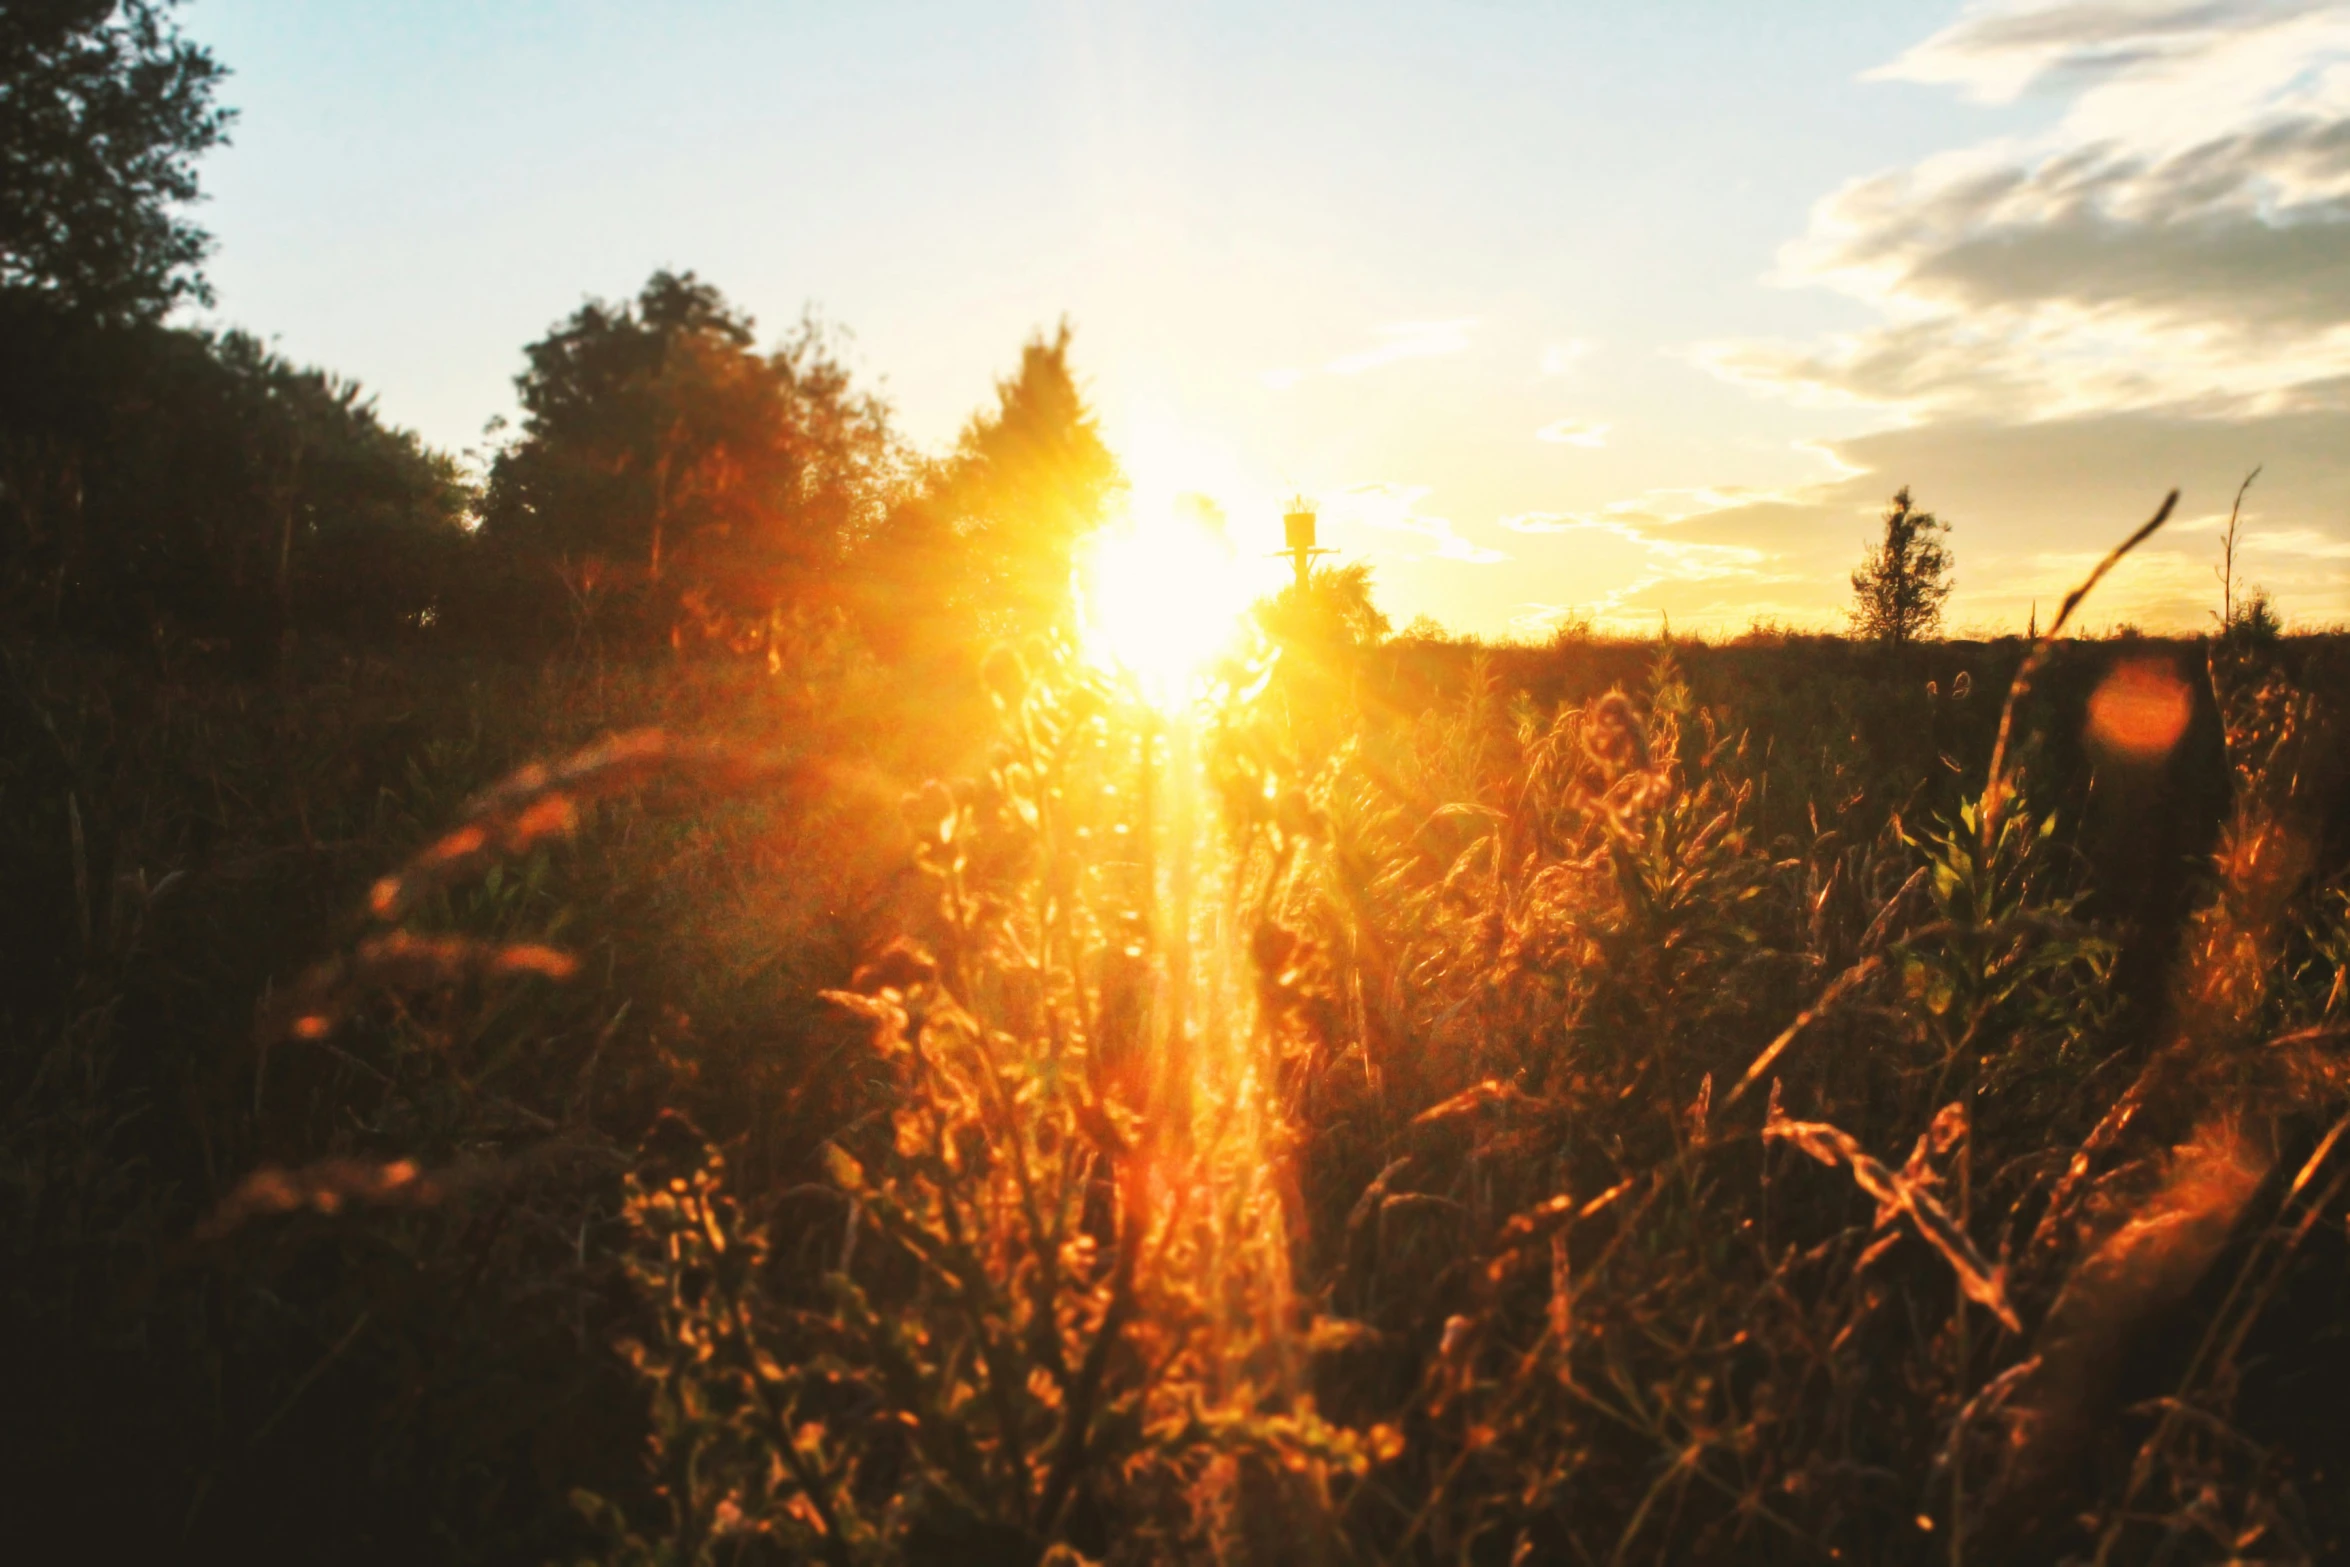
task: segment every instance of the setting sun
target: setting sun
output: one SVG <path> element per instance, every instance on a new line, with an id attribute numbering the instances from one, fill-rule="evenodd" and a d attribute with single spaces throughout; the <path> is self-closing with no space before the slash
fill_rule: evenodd
<path id="1" fill-rule="evenodd" d="M 1098 666 L 1132 675 L 1153 702 L 1164 706 L 1185 696 L 1191 678 L 1229 641 L 1251 587 L 1214 506 L 1198 496 L 1139 500 L 1130 518 L 1095 535 L 1080 568 L 1081 635 L 1086 654 Z"/>

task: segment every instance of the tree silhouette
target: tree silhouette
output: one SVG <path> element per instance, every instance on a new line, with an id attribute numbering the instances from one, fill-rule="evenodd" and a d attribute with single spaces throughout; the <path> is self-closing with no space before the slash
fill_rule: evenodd
<path id="1" fill-rule="evenodd" d="M 127 451 L 165 439 L 181 412 L 204 418 L 208 410 L 158 409 L 152 400 L 179 360 L 208 360 L 216 344 L 182 342 L 152 325 L 182 298 L 209 299 L 198 267 L 210 241 L 180 213 L 198 195 L 193 160 L 223 138 L 230 115 L 212 102 L 222 67 L 170 25 L 168 0 L 10 0 L 0 7 L 0 531 L 0 602 L 48 628 L 150 618 L 157 603 L 184 609 L 213 595 L 222 575 L 215 565 L 163 583 L 149 567 L 170 548 L 141 528 L 187 531 L 218 496 L 193 482 L 189 506 L 172 506 L 180 475 L 139 472 L 146 493 L 125 493 Z M 110 601 L 126 590 L 149 605 Z M 143 409 L 157 416 L 133 431 Z"/>
<path id="2" fill-rule="evenodd" d="M 807 596 L 878 519 L 903 462 L 881 402 L 856 390 L 813 321 L 771 354 L 755 350 L 752 321 L 694 275 L 659 272 L 630 304 L 589 303 L 527 350 L 528 368 L 518 381 L 525 417 L 522 436 L 496 458 L 484 508 L 484 534 L 540 564 L 594 562 L 604 580 L 624 584 L 649 632 L 672 631 L 682 615 L 718 628 L 767 616 L 779 605 Z"/>
<path id="3" fill-rule="evenodd" d="M 198 196 L 193 159 L 224 139 L 231 113 L 214 105 L 212 93 L 225 71 L 206 51 L 184 39 L 166 16 L 174 0 L 11 0 L 0 8 L 0 288 L 33 292 L 79 317 L 108 320 L 155 319 L 183 298 L 211 298 L 198 269 L 210 240 L 178 211 Z"/>
<path id="4" fill-rule="evenodd" d="M 1943 606 L 1951 591 L 1951 557 L 1941 540 L 1949 527 L 1927 512 L 1915 510 L 1907 486 L 1896 493 L 1882 520 L 1883 538 L 1866 549 L 1862 566 L 1850 577 L 1856 600 L 1851 614 L 1855 633 L 1897 648 L 1932 633 L 1940 624 Z"/>
<path id="5" fill-rule="evenodd" d="M 1017 371 L 997 382 L 995 402 L 969 420 L 955 449 L 903 495 L 862 554 L 856 587 L 859 613 L 869 639 L 883 652 L 946 679 L 950 665 L 976 671 L 976 654 L 994 642 L 1067 630 L 1073 625 L 1071 578 L 1078 541 L 1103 523 L 1125 481 L 1069 366 L 1070 328 L 1064 321 L 1050 338 L 1040 333 L 1024 345 Z"/>
<path id="6" fill-rule="evenodd" d="M 1354 715 L 1365 651 L 1382 642 L 1391 627 L 1388 616 L 1372 601 L 1370 565 L 1360 562 L 1313 569 L 1302 584 L 1294 581 L 1256 605 L 1252 616 L 1279 654 L 1268 693 L 1285 720 L 1288 743 L 1318 764 L 1342 744 Z"/>
<path id="7" fill-rule="evenodd" d="M 1258 606 L 1257 618 L 1270 637 L 1286 646 L 1324 657 L 1379 643 L 1391 629 L 1388 616 L 1376 606 L 1371 594 L 1371 566 L 1363 561 L 1313 570 L 1302 587 L 1294 582 Z"/>
<path id="8" fill-rule="evenodd" d="M 1125 483 L 1069 366 L 1070 326 L 1063 320 L 1050 340 L 1039 334 L 1024 345 L 1018 371 L 997 383 L 997 407 L 973 416 L 944 475 L 945 510 L 953 516 L 989 589 L 990 617 L 1001 631 L 1064 625 L 1069 619 L 1071 566 L 1078 541 L 1105 522 L 1109 504 Z"/>
<path id="9" fill-rule="evenodd" d="M 224 641 L 257 656 L 276 650 L 285 630 L 302 623 L 361 637 L 405 635 L 433 617 L 466 545 L 463 521 L 471 498 L 453 463 L 407 432 L 385 427 L 356 384 L 281 360 L 251 336 L 72 321 L 30 295 L 0 297 L 0 327 L 13 351 L 0 357 L 0 602 L 22 623 L 136 642 L 177 635 Z"/>

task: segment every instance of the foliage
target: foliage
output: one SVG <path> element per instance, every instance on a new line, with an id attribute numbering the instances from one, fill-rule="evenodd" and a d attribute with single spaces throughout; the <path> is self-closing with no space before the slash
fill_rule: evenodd
<path id="1" fill-rule="evenodd" d="M 952 453 L 931 469 L 922 485 L 893 508 L 865 560 L 864 618 L 877 642 L 924 666 L 994 640 L 1067 633 L 1072 627 L 1071 575 L 1078 541 L 1104 522 L 1125 481 L 1070 366 L 1071 329 L 1065 321 L 1050 338 L 1038 334 L 1023 347 L 1018 370 L 997 382 L 994 406 L 972 416 Z"/>
<path id="2" fill-rule="evenodd" d="M 809 599 L 818 581 L 872 528 L 891 492 L 900 456 L 880 401 L 855 389 L 821 325 L 811 320 L 769 354 L 754 349 L 753 323 L 692 274 L 657 272 L 631 303 L 589 302 L 527 350 L 529 368 L 516 380 L 525 416 L 522 431 L 495 459 L 484 504 L 484 540 L 512 553 L 543 581 L 560 577 L 579 612 L 634 623 L 634 636 L 663 639 L 695 622 L 730 642 L 784 605 Z"/>
<path id="3" fill-rule="evenodd" d="M 2215 572 L 2222 587 L 2222 606 L 2217 615 L 2223 637 L 2273 642 L 2282 624 L 2265 589 L 2254 588 L 2240 600 L 2237 558 L 2243 542 L 2243 500 L 2263 470 L 2258 465 L 2245 476 L 2231 504 L 2228 520 L 2222 533 L 2222 560 Z"/>
<path id="4" fill-rule="evenodd" d="M 901 940 L 832 999 L 872 1027 L 871 1047 L 896 1087 L 888 1121 L 827 1149 L 830 1183 L 846 1210 L 820 1290 L 795 1305 L 747 1298 L 760 1270 L 725 1259 L 766 1245 L 763 1233 L 732 1231 L 717 1165 L 631 1197 L 639 1285 L 670 1314 L 658 1339 L 631 1352 L 657 1390 L 654 1454 L 670 1507 L 660 1545 L 627 1534 L 622 1557 L 692 1559 L 759 1539 L 805 1560 L 1026 1561 L 1073 1547 L 1092 1560 L 1155 1562 L 1282 1546 L 1327 1539 L 1343 1489 L 1394 1436 L 1330 1426 L 1295 1379 L 1305 1343 L 1262 1303 L 1286 1269 L 1255 1137 L 1252 1072 L 1186 1083 L 1172 1064 L 1213 1045 L 1151 999 L 1162 939 L 1114 847 L 1134 823 L 1115 781 L 1139 763 L 1113 693 L 1061 665 L 1052 679 L 1000 678 L 1007 743 L 987 777 L 908 802 L 938 905 L 926 925 L 938 952 Z"/>
<path id="5" fill-rule="evenodd" d="M 1039 333 L 1023 347 L 1019 369 L 996 386 L 996 408 L 976 414 L 965 428 L 944 474 L 939 501 L 973 555 L 995 609 L 986 625 L 998 632 L 1064 628 L 1070 612 L 1070 565 L 1077 541 L 1105 521 L 1107 508 L 1123 486 L 1123 478 L 1077 385 L 1069 360 L 1071 329 L 1065 320 L 1049 340 Z"/>
<path id="6" fill-rule="evenodd" d="M 1931 644 L 1900 660 L 1767 627 L 1729 648 L 1614 641 L 1571 626 L 1542 648 L 1389 637 L 1363 567 L 1321 573 L 1256 616 L 1256 639 L 1186 711 L 1151 712 L 1066 652 L 1070 557 L 1122 484 L 1057 335 L 1036 338 L 951 454 L 917 465 L 813 325 L 768 354 L 714 288 L 664 272 L 630 303 L 587 305 L 529 350 L 523 432 L 498 458 L 477 539 L 460 475 L 336 378 L 151 318 L 199 288 L 188 160 L 220 135 L 211 64 L 141 3 L 19 6 L 0 19 L 0 177 L 8 208 L 0 410 L 0 656 L 0 1333 L 21 1350 L 0 1484 L 16 1532 L 168 1559 L 1368 1563 L 2327 1559 L 2343 1556 L 2349 1171 L 2350 659 L 2233 592 L 2214 642 L 2081 644 L 2031 646 Z M 1945 529 L 1899 494 L 1855 586 L 1859 630 L 1899 647 L 1930 635 L 1949 587 Z M 706 637 L 764 660 L 606 659 Z M 223 641 L 269 684 L 189 656 Z"/>
<path id="7" fill-rule="evenodd" d="M 159 321 L 179 301 L 210 301 L 197 267 L 209 241 L 181 212 L 198 195 L 193 160 L 223 139 L 231 116 L 212 102 L 223 68 L 172 26 L 169 0 L 31 0 L 0 15 L 0 455 L 0 604 L 20 625 L 160 647 L 228 646 L 249 666 L 279 654 L 297 628 L 322 627 L 368 642 L 413 635 L 441 616 L 460 564 L 469 493 L 454 463 L 380 420 L 352 382 L 287 363 L 247 334 L 167 330 Z"/>
<path id="8" fill-rule="evenodd" d="M 1265 706 L 1283 731 L 1283 745 L 1291 758 L 1321 760 L 1346 741 L 1364 656 L 1387 636 L 1391 623 L 1372 598 L 1370 566 L 1357 561 L 1344 566 L 1313 569 L 1303 584 L 1294 582 L 1255 606 L 1249 617 L 1252 631 L 1274 658 Z"/>
<path id="9" fill-rule="evenodd" d="M 18 295 L 0 307 L 17 348 L 0 374 L 0 581 L 24 623 L 136 642 L 209 638 L 258 657 L 275 655 L 282 631 L 307 625 L 373 641 L 413 633 L 435 613 L 462 558 L 469 495 L 453 462 L 408 433 L 385 426 L 355 383 L 286 362 L 244 333 L 209 334 L 147 325 L 88 326 Z"/>
<path id="10" fill-rule="evenodd" d="M 2273 601 L 2265 589 L 2254 587 L 2232 601 L 2221 634 L 2228 641 L 2267 645 L 2276 643 L 2283 634 L 2283 623 Z"/>
<path id="11" fill-rule="evenodd" d="M 1291 583 L 1258 608 L 1256 619 L 1268 635 L 1278 642 L 1326 658 L 1378 643 L 1390 630 L 1389 618 L 1378 609 L 1371 593 L 1371 568 L 1367 563 L 1357 562 L 1339 567 L 1315 568 L 1303 585 Z"/>
<path id="12" fill-rule="evenodd" d="M 26 291 L 85 320 L 154 319 L 183 299 L 210 300 L 198 268 L 210 242 L 180 211 L 198 197 L 193 160 L 224 139 L 231 113 L 214 106 L 213 93 L 225 71 L 205 50 L 182 37 L 168 17 L 175 0 L 14 0 L 0 15 L 0 291 Z"/>
<path id="13" fill-rule="evenodd" d="M 1896 493 L 1882 520 L 1883 538 L 1867 548 L 1862 565 L 1851 577 L 1855 598 L 1852 619 L 1855 633 L 1897 648 L 1931 635 L 1938 628 L 1944 604 L 1952 590 L 1950 556 L 1937 535 L 1946 535 L 1949 527 L 1929 513 L 1915 510 L 1907 486 Z"/>
<path id="14" fill-rule="evenodd" d="M 258 1561 L 370 1561 L 566 1559 L 594 1541 L 562 1499 L 576 1485 L 634 1499 L 644 1408 L 609 1345 L 620 1323 L 620 1176 L 666 1106 L 726 1139 L 736 1170 L 759 1182 L 813 1179 L 807 1150 L 871 1104 L 820 1065 L 859 1038 L 814 1003 L 893 905 L 896 798 L 805 773 L 771 774 L 748 802 L 686 749 L 666 762 L 605 746 L 562 782 L 578 812 L 510 857 L 482 858 L 420 900 L 398 932 L 363 911 L 372 881 L 465 812 L 468 798 L 536 755 L 560 756 L 656 717 L 761 748 L 782 732 L 833 758 L 853 755 L 873 690 L 853 656 L 777 678 L 752 665 L 543 669 L 453 656 L 426 642 L 389 659 L 304 644 L 282 678 L 260 686 L 189 663 L 11 643 L 0 683 L 0 930 L 12 959 L 0 968 L 0 1332 L 52 1347 L 14 1381 L 4 1496 L 24 1538 L 62 1538 L 104 1517 L 108 1554 Z M 372 942 L 358 1001 L 329 1039 L 259 1041 L 256 1027 L 347 939 Z M 580 955 L 562 985 L 534 942 Z M 512 948 L 502 973 L 467 955 Z"/>
<path id="15" fill-rule="evenodd" d="M 429 643 L 369 665 L 299 656 L 276 693 L 43 647 L 10 649 L 0 835 L 14 900 L 1 1147 L 11 1337 L 55 1347 L 26 1381 L 20 1517 L 96 1509 L 154 1552 L 306 1560 L 328 1539 L 349 1559 L 1400 1562 L 2188 1559 L 2339 1554 L 2339 1304 L 2350 1284 L 2338 967 L 2350 944 L 2335 829 L 2350 667 L 2324 642 L 2052 645 L 2010 726 L 1991 697 L 2023 650 L 1933 644 L 1903 671 L 1835 639 L 1707 648 L 1593 641 L 1563 648 L 1376 645 L 1331 652 L 1322 708 L 1302 715 L 1269 646 L 1188 714 L 1150 715 L 1048 644 L 989 660 L 987 732 L 941 736 L 935 698 L 843 643 L 795 642 L 783 664 L 450 663 Z M 2094 752 L 2084 719 L 2119 668 L 2197 678 L 2197 718 L 2167 759 Z M 2204 871 L 2171 902 L 2121 899 L 2162 816 L 2205 812 Z"/>

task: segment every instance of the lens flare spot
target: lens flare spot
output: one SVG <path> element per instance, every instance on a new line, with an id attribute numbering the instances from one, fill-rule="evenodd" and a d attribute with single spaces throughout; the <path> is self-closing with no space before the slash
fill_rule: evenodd
<path id="1" fill-rule="evenodd" d="M 2158 760 L 2167 755 L 2180 740 L 2193 714 L 2192 692 L 2167 661 L 2141 659 L 2124 662 L 2111 671 L 2088 700 L 2088 729 L 2093 744 L 2139 763 Z"/>

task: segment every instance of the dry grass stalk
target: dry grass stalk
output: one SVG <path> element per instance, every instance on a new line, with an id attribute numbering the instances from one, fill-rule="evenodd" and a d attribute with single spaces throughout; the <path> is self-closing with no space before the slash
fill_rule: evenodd
<path id="1" fill-rule="evenodd" d="M 444 1189 L 410 1160 L 379 1162 L 336 1157 L 295 1168 L 265 1167 L 247 1174 L 194 1233 L 197 1240 L 219 1240 L 254 1218 L 308 1210 L 329 1216 L 352 1206 L 425 1206 L 440 1200 Z"/>
<path id="2" fill-rule="evenodd" d="M 1850 1134 L 1824 1123 L 1794 1121 L 1779 1114 L 1775 1103 L 1763 1130 L 1764 1139 L 1790 1141 L 1821 1164 L 1846 1166 L 1857 1185 L 1880 1203 L 1879 1224 L 1896 1211 L 1909 1217 L 1920 1236 L 1949 1263 L 1964 1294 L 1993 1313 L 2012 1333 L 2022 1333 L 2022 1324 L 2006 1294 L 2003 1267 L 1988 1263 L 1919 1174 L 1894 1171 L 1866 1152 Z"/>

